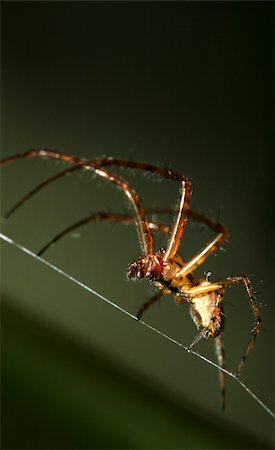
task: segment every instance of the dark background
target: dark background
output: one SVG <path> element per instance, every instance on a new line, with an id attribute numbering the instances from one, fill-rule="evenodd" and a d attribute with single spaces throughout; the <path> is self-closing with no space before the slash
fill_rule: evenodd
<path id="1" fill-rule="evenodd" d="M 244 273 L 252 277 L 265 325 L 242 373 L 242 380 L 272 409 L 272 368 L 271 359 L 273 332 L 271 282 L 271 203 L 271 109 L 272 69 L 271 64 L 272 2 L 2 2 L 2 157 L 34 148 L 47 147 L 92 159 L 103 154 L 175 168 L 190 178 L 193 184 L 192 207 L 222 221 L 230 231 L 229 243 L 195 272 L 199 277 L 210 269 L 213 280 Z M 217 370 L 144 328 L 82 289 L 7 244 L 2 244 L 2 448 L 269 448 L 272 444 L 272 418 L 235 382 L 227 378 L 227 409 L 221 412 Z M 132 313 L 154 292 L 153 287 L 145 283 L 128 283 L 125 279 L 126 265 L 140 255 L 135 228 L 98 222 L 79 230 L 79 239 L 66 238 L 44 255 L 47 259 Z M 1 231 L 35 252 L 62 229 L 93 211 L 129 211 L 124 195 L 108 183 L 77 173 L 44 189 L 4 224 Z M 226 327 L 224 334 L 227 368 L 235 370 L 248 339 L 253 320 L 245 289 L 237 286 L 227 290 L 225 299 Z M 65 167 L 53 160 L 20 161 L 1 171 L 3 213 L 39 181 Z M 187 346 L 196 333 L 186 305 L 176 306 L 168 296 L 143 317 L 146 321 Z M 132 183 L 146 207 L 176 205 L 179 185 L 123 170 L 122 175 Z M 190 223 L 180 251 L 186 260 L 210 240 L 211 232 Z M 216 361 L 212 342 L 201 342 L 197 350 Z M 163 238 L 157 238 L 156 246 L 165 245 Z"/>

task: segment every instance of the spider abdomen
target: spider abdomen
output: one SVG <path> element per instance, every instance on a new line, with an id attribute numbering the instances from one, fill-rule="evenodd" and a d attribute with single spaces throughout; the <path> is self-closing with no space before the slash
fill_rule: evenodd
<path id="1" fill-rule="evenodd" d="M 217 336 L 223 331 L 224 325 L 224 317 L 222 305 L 222 295 L 218 292 L 214 291 L 201 295 L 197 296 L 191 299 L 190 313 L 193 320 L 197 327 L 202 333 L 204 338 L 209 339 Z"/>

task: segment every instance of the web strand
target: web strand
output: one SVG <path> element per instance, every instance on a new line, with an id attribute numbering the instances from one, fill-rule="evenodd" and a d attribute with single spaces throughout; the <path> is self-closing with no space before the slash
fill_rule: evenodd
<path id="1" fill-rule="evenodd" d="M 90 293 L 96 296 L 132 319 L 138 321 L 137 317 L 99 293 L 94 290 L 56 266 L 44 259 L 38 256 L 30 250 L 23 246 L 4 234 L 0 233 L 0 238 L 16 248 L 52 269 Z M 141 320 L 138 322 L 158 335 L 183 349 L 194 356 L 204 361 L 215 368 L 222 371 L 227 375 L 234 379 L 268 414 L 275 420 L 275 413 L 255 394 L 232 372 L 221 367 L 216 363 L 188 347 L 145 322 Z"/>

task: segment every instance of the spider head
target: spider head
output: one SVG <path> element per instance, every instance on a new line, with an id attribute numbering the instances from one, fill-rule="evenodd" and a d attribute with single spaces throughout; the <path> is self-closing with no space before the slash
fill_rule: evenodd
<path id="1" fill-rule="evenodd" d="M 139 257 L 137 261 L 130 263 L 126 274 L 129 279 L 140 280 L 146 278 L 152 281 L 157 281 L 161 277 L 163 270 L 163 255 L 165 251 L 161 250 L 156 253 L 152 255 L 149 255 L 145 257 Z"/>

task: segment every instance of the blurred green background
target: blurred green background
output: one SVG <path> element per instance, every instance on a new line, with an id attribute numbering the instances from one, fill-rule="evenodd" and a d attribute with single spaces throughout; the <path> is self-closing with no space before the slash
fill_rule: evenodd
<path id="1" fill-rule="evenodd" d="M 213 280 L 244 273 L 250 276 L 257 291 L 265 326 L 244 368 L 242 379 L 269 407 L 274 408 L 272 396 L 272 350 L 274 335 L 271 287 L 272 246 L 271 145 L 272 78 L 271 55 L 272 2 L 2 2 L 2 157 L 32 148 L 49 147 L 90 158 L 105 154 L 174 168 L 188 176 L 193 184 L 192 207 L 215 218 L 219 215 L 230 231 L 230 241 L 197 271 L 198 276 L 209 270 Z M 217 370 L 176 347 L 36 261 L 5 243 L 1 245 L 2 327 L 2 448 L 272 448 L 272 419 L 237 383 L 227 378 L 227 409 L 221 412 Z M 130 283 L 125 280 L 126 265 L 139 256 L 140 250 L 135 228 L 98 222 L 79 230 L 79 239 L 67 237 L 45 255 L 48 260 L 133 313 L 155 290 L 146 283 Z M 85 173 L 76 173 L 47 187 L 2 225 L 2 231 L 35 252 L 66 226 L 93 211 L 130 212 L 124 195 L 112 186 Z M 241 286 L 227 290 L 225 300 L 226 328 L 224 334 L 227 368 L 235 370 L 247 342 L 253 319 L 246 295 Z M 53 161 L 20 161 L 1 170 L 1 215 L 25 193 L 43 179 L 65 167 Z M 188 346 L 196 333 L 186 305 L 176 306 L 168 296 L 146 313 L 144 320 Z M 178 201 L 178 185 L 125 170 L 120 173 L 132 183 L 146 206 L 171 206 Z M 187 260 L 211 238 L 211 232 L 190 223 L 179 252 Z M 212 342 L 200 342 L 199 351 L 216 361 Z M 165 245 L 164 237 L 156 237 L 156 246 Z"/>

